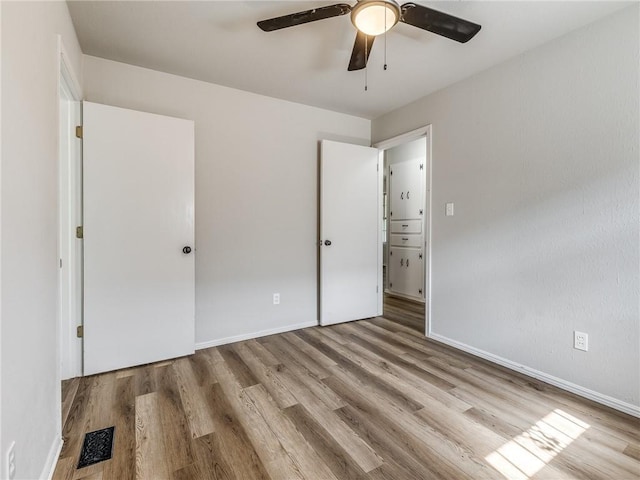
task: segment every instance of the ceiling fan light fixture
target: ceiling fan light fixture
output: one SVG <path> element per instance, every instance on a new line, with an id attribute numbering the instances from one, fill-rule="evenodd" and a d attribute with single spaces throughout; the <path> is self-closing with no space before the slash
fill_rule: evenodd
<path id="1" fill-rule="evenodd" d="M 384 33 L 393 27 L 399 20 L 400 12 L 400 8 L 396 2 L 392 0 L 361 0 L 352 8 L 351 15 L 351 20 L 354 26 L 361 32 L 367 35 L 376 36 Z"/>

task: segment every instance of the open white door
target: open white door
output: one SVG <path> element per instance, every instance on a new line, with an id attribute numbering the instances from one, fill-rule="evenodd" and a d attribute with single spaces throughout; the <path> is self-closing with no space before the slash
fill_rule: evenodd
<path id="1" fill-rule="evenodd" d="M 84 374 L 88 375 L 181 356 L 194 352 L 194 254 L 190 253 L 194 239 L 194 125 L 191 121 L 84 102 L 83 108 L 84 219 Z"/>
<path id="2" fill-rule="evenodd" d="M 324 140 L 321 145 L 320 218 L 320 325 L 327 325 L 371 317 L 378 315 L 379 298 L 378 277 L 381 258 L 379 220 L 378 149 Z"/>

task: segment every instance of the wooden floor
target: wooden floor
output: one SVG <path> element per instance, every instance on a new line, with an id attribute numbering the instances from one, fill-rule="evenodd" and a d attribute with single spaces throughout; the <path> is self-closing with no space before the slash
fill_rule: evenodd
<path id="1" fill-rule="evenodd" d="M 413 329 L 382 317 L 329 327 L 316 327 L 198 351 L 195 355 L 171 361 L 69 381 L 63 387 L 64 444 L 53 479 L 121 480 L 132 479 L 306 479 L 310 480 L 349 479 L 560 479 L 569 478 L 619 480 L 640 478 L 640 421 L 426 339 Z M 75 469 L 85 432 L 115 425 L 114 458 L 79 470 Z"/>
<path id="2" fill-rule="evenodd" d="M 385 293 L 383 303 L 383 316 L 389 320 L 399 323 L 415 330 L 421 333 L 425 334 L 425 303 L 407 299 Z"/>

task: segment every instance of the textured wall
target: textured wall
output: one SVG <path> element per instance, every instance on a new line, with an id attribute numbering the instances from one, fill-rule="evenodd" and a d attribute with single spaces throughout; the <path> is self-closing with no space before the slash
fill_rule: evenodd
<path id="1" fill-rule="evenodd" d="M 373 121 L 373 141 L 379 141 L 426 124 L 433 124 L 433 239 L 432 330 L 436 334 L 573 383 L 631 405 L 640 406 L 639 233 L 639 60 L 638 9 L 635 5 Z M 589 333 L 589 353 L 572 349 L 574 329 Z M 455 217 L 444 217 L 445 202 L 455 202 Z"/>

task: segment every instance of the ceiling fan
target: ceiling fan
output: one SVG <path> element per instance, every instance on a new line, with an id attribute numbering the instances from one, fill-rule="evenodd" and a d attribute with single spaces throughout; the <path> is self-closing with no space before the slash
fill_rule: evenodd
<path id="1" fill-rule="evenodd" d="M 290 14 L 257 22 L 258 27 L 264 31 L 268 32 L 334 17 L 351 14 L 351 20 L 357 31 L 356 37 L 348 69 L 349 71 L 365 69 L 375 37 L 388 31 L 399 22 L 414 26 L 462 43 L 466 43 L 477 34 L 481 26 L 469 21 L 411 2 L 400 5 L 394 0 L 359 0 L 354 6 L 342 3 Z"/>

